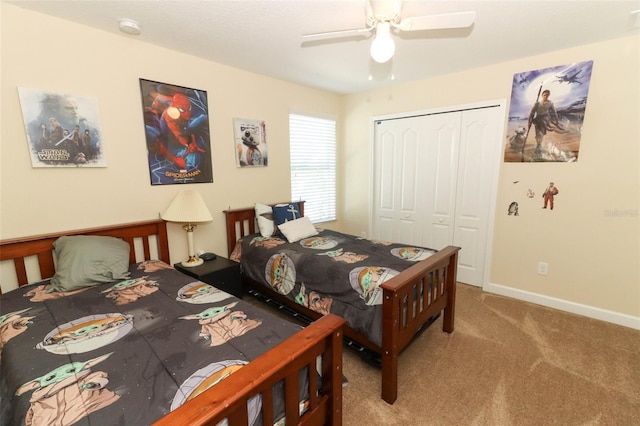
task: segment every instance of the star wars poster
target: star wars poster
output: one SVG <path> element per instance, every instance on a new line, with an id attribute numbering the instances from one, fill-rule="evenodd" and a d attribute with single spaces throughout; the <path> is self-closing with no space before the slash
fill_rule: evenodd
<path id="1" fill-rule="evenodd" d="M 200 90 L 140 79 L 144 122 L 151 184 L 156 185 L 213 182 L 213 174 L 208 114 L 207 91 Z"/>
<path id="2" fill-rule="evenodd" d="M 267 149 L 265 129 L 265 121 L 234 118 L 234 129 L 236 160 L 237 167 L 258 167 L 267 166 Z"/>
<path id="3" fill-rule="evenodd" d="M 515 74 L 513 78 L 507 138 L 504 155 L 504 162 L 574 162 L 578 160 L 581 137 L 593 64 L 593 60 Z"/>
<path id="4" fill-rule="evenodd" d="M 33 167 L 106 167 L 106 161 L 101 138 L 97 100 L 94 98 L 27 88 L 18 88 L 19 95 L 28 142 L 28 146 Z"/>

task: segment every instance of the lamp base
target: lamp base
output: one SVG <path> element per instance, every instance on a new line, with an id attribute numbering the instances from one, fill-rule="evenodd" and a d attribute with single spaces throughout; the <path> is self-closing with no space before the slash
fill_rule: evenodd
<path id="1" fill-rule="evenodd" d="M 204 263 L 203 259 L 194 256 L 180 263 L 184 267 L 193 267 L 201 265 Z"/>

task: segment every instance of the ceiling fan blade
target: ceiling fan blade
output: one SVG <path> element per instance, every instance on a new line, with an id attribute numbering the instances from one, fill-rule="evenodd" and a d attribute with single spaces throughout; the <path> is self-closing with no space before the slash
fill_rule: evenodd
<path id="1" fill-rule="evenodd" d="M 306 34 L 302 35 L 302 39 L 313 39 L 328 38 L 348 36 L 353 35 L 357 35 L 363 33 L 372 31 L 375 27 L 377 23 L 372 7 L 371 0 L 367 0 L 365 3 L 366 28 L 351 29 L 316 33 Z"/>
<path id="2" fill-rule="evenodd" d="M 313 38 L 326 38 L 347 36 L 351 35 L 355 35 L 371 31 L 375 27 L 374 26 L 370 27 L 357 29 L 353 29 L 334 31 L 306 34 L 302 35 L 302 39 Z"/>
<path id="3" fill-rule="evenodd" d="M 402 31 L 436 30 L 434 29 L 464 28 L 471 26 L 475 20 L 476 14 L 473 10 L 468 12 L 450 13 L 445 14 L 410 17 L 404 19 L 398 24 L 394 26 Z"/>
<path id="4" fill-rule="evenodd" d="M 402 0 L 393 0 L 393 17 L 395 18 L 400 16 L 402 9 Z"/>
<path id="5" fill-rule="evenodd" d="M 367 0 L 365 4 L 365 14 L 367 21 L 367 23 L 370 18 L 374 18 L 375 16 L 373 9 L 372 0 Z"/>

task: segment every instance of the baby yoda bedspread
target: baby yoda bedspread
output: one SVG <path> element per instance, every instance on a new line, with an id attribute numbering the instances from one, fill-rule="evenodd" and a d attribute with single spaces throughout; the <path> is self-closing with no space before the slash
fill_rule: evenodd
<path id="1" fill-rule="evenodd" d="M 279 237 L 262 237 L 258 234 L 246 236 L 236 247 L 232 258 L 241 262 L 243 274 L 273 289 L 299 304 L 322 314 L 332 313 L 345 319 L 351 328 L 364 334 L 375 344 L 381 345 L 382 292 L 379 285 L 421 260 L 431 256 L 435 250 L 361 238 L 329 230 L 318 229 L 319 234 L 291 244 Z"/>
<path id="2" fill-rule="evenodd" d="M 300 327 L 264 312 L 234 297 L 185 275 L 162 262 L 150 261 L 131 266 L 131 279 L 63 293 L 47 293 L 47 282 L 29 285 L 2 295 L 0 301 L 0 387 L 1 401 L 0 424 L 5 425 L 149 425 L 298 331 Z M 260 401 L 253 400 L 249 408 L 250 419 L 255 419 Z"/>

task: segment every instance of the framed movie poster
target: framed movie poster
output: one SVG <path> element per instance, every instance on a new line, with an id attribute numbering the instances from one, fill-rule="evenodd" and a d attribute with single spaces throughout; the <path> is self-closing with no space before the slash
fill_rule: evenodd
<path id="1" fill-rule="evenodd" d="M 593 60 L 514 74 L 510 104 L 507 142 L 504 154 L 504 162 L 574 162 L 578 160 L 581 137 L 593 64 Z"/>
<path id="2" fill-rule="evenodd" d="M 260 167 L 267 166 L 268 160 L 265 127 L 265 121 L 234 118 L 234 132 L 236 159 L 236 163 L 237 167 Z"/>
<path id="3" fill-rule="evenodd" d="M 101 135 L 97 102 L 95 98 L 28 88 L 18 88 L 19 95 L 28 142 L 29 150 L 33 167 L 107 167 Z"/>
<path id="4" fill-rule="evenodd" d="M 151 185 L 156 185 L 213 182 L 213 173 L 208 112 L 207 91 L 140 79 L 146 142 Z"/>

